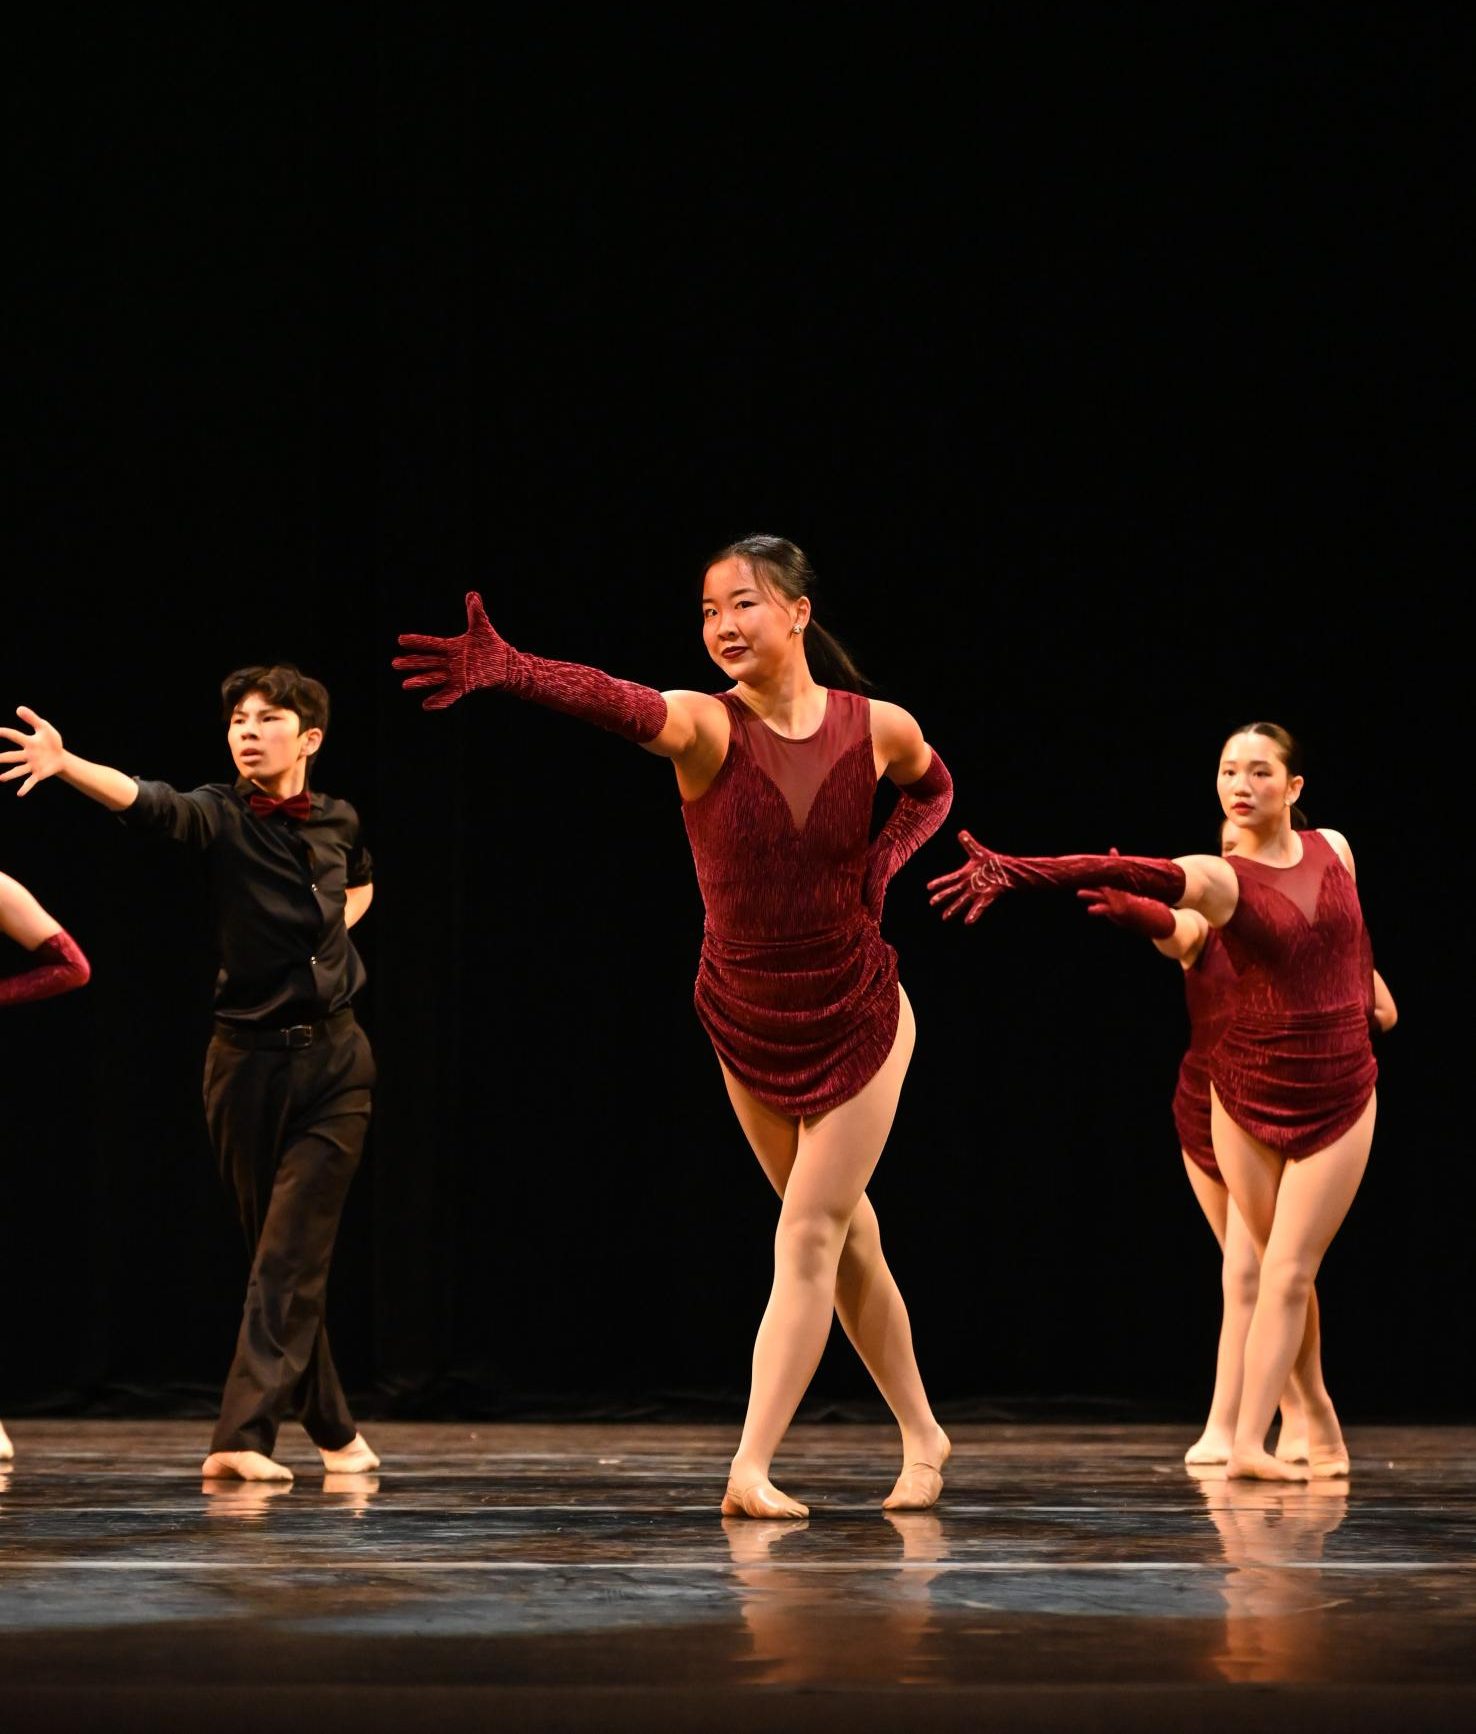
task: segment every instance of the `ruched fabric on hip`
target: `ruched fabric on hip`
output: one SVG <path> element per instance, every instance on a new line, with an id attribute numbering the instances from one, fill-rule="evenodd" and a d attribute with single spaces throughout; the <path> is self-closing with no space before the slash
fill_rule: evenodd
<path id="1" fill-rule="evenodd" d="M 1378 1073 L 1362 1005 L 1323 1012 L 1283 1013 L 1273 1018 L 1236 1017 L 1211 1056 L 1211 1073 L 1216 1093 L 1234 1124 L 1288 1158 L 1306 1157 L 1326 1148 L 1356 1123 L 1374 1090 Z"/>
<path id="2" fill-rule="evenodd" d="M 739 941 L 706 929 L 694 994 L 696 1011 L 724 1065 L 755 1097 L 782 1114 L 801 1117 L 817 1114 L 854 1097 L 883 1065 L 896 1039 L 899 1005 L 896 952 L 882 937 L 875 921 L 863 911 L 845 925 L 826 932 L 778 941 Z"/>

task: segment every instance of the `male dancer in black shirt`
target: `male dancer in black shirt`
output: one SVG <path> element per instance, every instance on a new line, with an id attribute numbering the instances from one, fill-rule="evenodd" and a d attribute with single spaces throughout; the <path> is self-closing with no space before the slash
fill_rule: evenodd
<path id="1" fill-rule="evenodd" d="M 291 1415 L 302 1421 L 330 1472 L 355 1473 L 377 1468 L 378 1459 L 354 1426 L 331 1356 L 324 1321 L 327 1278 L 338 1222 L 367 1131 L 375 1063 L 349 1004 L 365 977 L 348 932 L 372 900 L 371 864 L 351 805 L 307 789 L 307 774 L 328 722 L 328 696 L 321 684 L 288 665 L 237 670 L 221 687 L 236 780 L 182 792 L 76 757 L 53 726 L 25 706 L 16 712 L 35 732 L 3 728 L 2 782 L 24 777 L 19 795 L 54 774 L 135 826 L 161 833 L 203 851 L 221 960 L 204 1081 L 206 1118 L 224 1179 L 233 1194 L 252 1259 L 242 1323 L 204 1476 L 289 1481 L 291 1470 L 272 1459 L 279 1423 Z"/>

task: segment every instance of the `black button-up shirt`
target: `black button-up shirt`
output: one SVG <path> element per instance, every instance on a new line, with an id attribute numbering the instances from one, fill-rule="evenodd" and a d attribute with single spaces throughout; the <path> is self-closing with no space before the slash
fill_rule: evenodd
<path id="1" fill-rule="evenodd" d="M 364 967 L 351 941 L 344 918 L 346 888 L 370 883 L 373 863 L 361 842 L 358 814 L 349 803 L 313 791 L 308 820 L 258 816 L 249 805 L 252 783 L 209 784 L 184 794 L 161 782 L 138 779 L 138 799 L 118 816 L 129 826 L 156 831 L 204 851 L 207 866 L 211 912 L 221 959 L 214 1000 L 215 1016 L 230 1023 L 273 1027 L 316 1022 L 346 1006 L 364 983 Z"/>

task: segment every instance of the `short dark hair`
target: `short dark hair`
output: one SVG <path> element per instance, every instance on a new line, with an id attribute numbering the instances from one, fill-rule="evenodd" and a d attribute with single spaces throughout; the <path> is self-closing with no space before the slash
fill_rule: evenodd
<path id="1" fill-rule="evenodd" d="M 238 705 L 252 692 L 259 692 L 273 704 L 297 714 L 301 732 L 314 727 L 326 732 L 329 716 L 329 695 L 322 683 L 302 673 L 294 664 L 275 664 L 243 667 L 229 674 L 221 684 L 222 718 L 228 722 Z"/>

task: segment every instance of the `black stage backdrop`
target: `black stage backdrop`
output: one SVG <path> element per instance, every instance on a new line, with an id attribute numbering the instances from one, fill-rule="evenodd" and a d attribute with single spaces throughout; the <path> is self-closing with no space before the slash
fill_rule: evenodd
<path id="1" fill-rule="evenodd" d="M 817 616 L 849 641 L 881 693 L 914 709 L 956 775 L 955 821 L 894 884 L 885 921 L 919 1017 L 918 1052 L 873 1190 L 931 1384 L 947 1413 L 1195 1413 L 1208 1397 L 1218 1300 L 1215 1250 L 1183 1178 L 1168 1106 L 1185 1027 L 1175 967 L 1062 900 L 1012 899 L 971 932 L 935 921 L 923 881 L 954 864 L 956 824 L 1015 852 L 1212 848 L 1216 750 L 1235 722 L 1270 715 L 1306 738 L 1309 814 L 1351 836 L 1378 958 L 1403 1014 L 1381 1049 L 1380 1119 L 1369 1176 L 1322 1276 L 1330 1383 L 1350 1417 L 1469 1415 L 1471 1182 L 1464 1101 L 1471 903 L 1456 840 L 1466 774 L 1462 428 L 1454 351 L 1471 61 L 1468 27 L 1440 9 L 984 8 L 966 41 L 892 23 L 797 40 L 746 24 L 677 41 L 634 26 L 523 37 L 470 11 L 300 8 L 280 29 L 257 7 L 127 11 L 55 28 L 19 80 L 14 272 L 21 281 L 17 526 L 0 629 L 0 707 L 36 706 L 79 752 L 187 786 L 227 774 L 216 682 L 241 662 L 291 657 L 329 683 L 336 709 L 317 780 L 357 801 L 378 863 L 363 1013 L 382 1065 L 375 1128 L 340 1236 L 330 1315 L 344 1373 L 371 1413 L 736 1413 L 768 1280 L 774 1204 L 736 1128 L 689 998 L 702 918 L 669 769 L 610 736 L 491 696 L 427 717 L 389 670 L 396 631 L 457 632 L 472 584 L 513 642 L 661 686 L 719 686 L 698 638 L 703 555 L 753 528 L 798 539 L 823 575 Z M 4 1015 L 3 1413 L 208 1406 L 233 1342 L 244 1264 L 204 1138 L 198 1094 L 212 971 L 197 864 L 53 785 L 0 805 L 0 865 L 35 888 L 96 962 L 87 991 Z M 871 1413 L 866 1382 L 838 1333 L 808 1412 Z"/>

